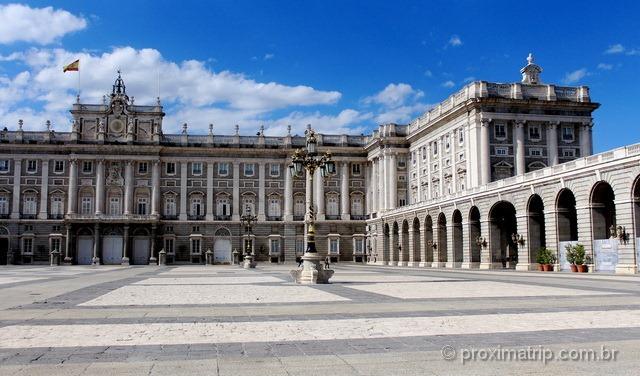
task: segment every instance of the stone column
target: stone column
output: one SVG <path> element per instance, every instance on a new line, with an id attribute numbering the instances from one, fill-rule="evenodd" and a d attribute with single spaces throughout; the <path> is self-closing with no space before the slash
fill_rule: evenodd
<path id="1" fill-rule="evenodd" d="M 69 162 L 69 172 L 68 197 L 68 205 L 67 214 L 75 214 L 77 211 L 77 193 L 78 187 L 77 160 L 72 158 Z M 14 184 L 14 190 L 15 188 L 15 182 Z"/>
<path id="2" fill-rule="evenodd" d="M 129 256 L 128 258 L 129 252 L 129 226 L 125 224 L 124 228 L 123 251 L 123 255 L 121 263 L 123 265 L 129 265 Z"/>
<path id="3" fill-rule="evenodd" d="M 151 214 L 158 216 L 160 211 L 160 193 L 161 189 L 160 170 L 160 161 L 155 159 L 152 163 L 152 187 L 151 210 Z"/>
<path id="4" fill-rule="evenodd" d="M 559 253 L 557 229 L 557 211 L 553 208 L 543 210 L 543 214 L 545 226 L 545 246 L 556 253 L 559 260 Z M 531 270 L 537 269 L 537 260 L 533 259 L 531 262 Z M 559 261 L 556 261 L 556 265 L 555 269 L 559 271 Z"/>
<path id="5" fill-rule="evenodd" d="M 316 206 L 316 220 L 325 220 L 325 206 L 324 183 L 324 179 L 320 171 L 320 169 L 316 169 L 314 176 L 314 180 L 315 190 L 314 195 Z"/>
<path id="6" fill-rule="evenodd" d="M 422 161 L 420 150 L 422 149 L 418 148 L 416 152 L 417 154 L 416 158 L 416 162 L 417 190 L 417 194 L 416 203 L 421 202 L 422 200 L 422 169 L 421 165 Z"/>
<path id="7" fill-rule="evenodd" d="M 124 215 L 129 215 L 133 214 L 133 190 L 134 186 L 133 177 L 133 167 L 131 161 L 127 161 L 125 164 L 125 181 L 124 204 Z"/>
<path id="8" fill-rule="evenodd" d="M 206 201 L 206 212 L 205 219 L 208 221 L 212 221 L 214 218 L 214 192 L 213 188 L 214 162 L 207 162 L 207 178 Z"/>
<path id="9" fill-rule="evenodd" d="M 96 174 L 96 194 L 95 201 L 96 205 L 95 210 L 95 215 L 98 216 L 102 215 L 105 211 L 104 203 L 105 197 L 105 162 L 102 158 L 97 161 Z"/>
<path id="10" fill-rule="evenodd" d="M 490 152 L 490 144 L 489 135 L 490 119 L 481 119 L 480 152 L 480 156 L 481 184 L 488 184 L 491 180 Z"/>
<path id="11" fill-rule="evenodd" d="M 385 176 L 386 170 L 386 163 L 384 154 L 381 151 L 378 161 L 378 213 L 379 213 L 378 217 L 380 217 L 380 213 L 386 211 L 386 180 Z"/>
<path id="12" fill-rule="evenodd" d="M 431 266 L 431 262 L 427 262 L 427 255 L 426 250 L 427 245 L 425 240 L 424 219 L 423 217 L 420 222 L 419 233 L 418 231 L 419 240 L 420 262 L 418 266 L 421 267 L 427 267 Z"/>
<path id="13" fill-rule="evenodd" d="M 548 156 L 548 160 L 549 166 L 553 166 L 559 164 L 558 145 L 558 137 L 557 130 L 559 123 L 558 121 L 552 121 L 548 123 L 547 132 Z"/>
<path id="14" fill-rule="evenodd" d="M 578 237 L 578 242 L 583 245 L 584 245 L 586 254 L 594 256 L 593 251 L 593 245 L 591 209 L 588 203 L 587 205 L 583 206 L 576 206 L 577 223 Z"/>
<path id="15" fill-rule="evenodd" d="M 529 215 L 524 209 L 526 214 L 516 214 L 517 230 L 518 234 L 524 237 L 525 241 L 524 245 L 517 244 L 518 261 L 516 264 L 516 270 L 524 270 L 522 271 L 533 270 L 532 265 L 535 265 L 535 260 L 531 260 L 530 255 L 530 251 L 529 246 L 530 242 L 529 219 Z M 511 236 L 511 233 L 506 235 Z"/>
<path id="16" fill-rule="evenodd" d="M 515 163 L 516 167 L 516 175 L 520 175 L 526 173 L 525 162 L 525 144 L 524 127 L 525 121 L 518 120 L 515 124 L 515 149 L 516 159 Z"/>
<path id="17" fill-rule="evenodd" d="M 592 154 L 591 147 L 592 143 L 591 138 L 591 123 L 582 123 L 580 129 L 580 156 L 583 157 L 588 156 Z"/>
<path id="18" fill-rule="evenodd" d="M 433 253 L 433 259 L 431 267 L 436 268 L 440 268 L 446 266 L 440 260 L 443 258 L 439 255 L 443 251 L 440 237 L 440 233 L 438 224 L 437 219 L 437 215 L 433 224 L 432 236 L 433 238 L 432 243 L 436 245 L 436 249 L 432 248 L 433 250 L 432 255 Z"/>
<path id="19" fill-rule="evenodd" d="M 612 240 L 618 242 L 618 262 L 615 269 L 615 274 L 636 274 L 638 271 L 635 255 L 635 250 L 634 245 L 637 234 L 635 234 L 633 217 L 634 209 L 634 201 L 627 198 L 626 199 L 615 200 L 616 226 L 622 226 L 627 234 L 627 238 L 624 240 Z"/>
<path id="20" fill-rule="evenodd" d="M 451 190 L 451 194 L 457 192 L 457 167 L 456 169 L 457 161 L 457 151 L 456 153 L 457 148 L 456 146 L 458 141 L 457 138 L 457 131 L 455 130 L 450 133 L 450 140 L 451 158 L 450 156 L 451 164 L 451 173 L 452 177 L 451 184 L 452 185 Z"/>
<path id="21" fill-rule="evenodd" d="M 481 235 L 485 240 L 487 244 L 486 247 L 481 248 L 480 255 L 480 262 L 479 269 L 492 269 L 493 267 L 491 251 L 492 243 L 490 231 L 490 221 L 485 219 L 481 219 L 480 223 L 481 229 Z"/>
<path id="22" fill-rule="evenodd" d="M 471 259 L 472 259 L 471 255 L 472 247 L 475 246 L 475 239 L 471 239 L 470 234 L 470 229 L 469 222 L 463 220 L 462 225 L 462 243 L 463 259 L 462 264 L 459 266 L 464 269 L 471 269 Z"/>
<path id="23" fill-rule="evenodd" d="M 241 216 L 242 210 L 240 206 L 240 200 L 239 177 L 239 162 L 233 162 L 233 196 L 232 201 L 233 199 L 232 210 L 232 221 L 239 221 Z"/>
<path id="24" fill-rule="evenodd" d="M 152 224 L 151 229 L 150 253 L 149 265 L 153 265 L 157 264 L 156 251 L 156 240 L 157 228 L 156 224 Z"/>
<path id="25" fill-rule="evenodd" d="M 466 175 L 465 173 L 466 179 L 465 188 L 468 189 L 473 186 L 472 182 L 472 178 L 475 173 L 472 169 L 471 156 L 472 158 L 471 147 L 471 128 L 468 124 L 463 128 L 465 129 L 464 144 L 464 150 L 466 169 Z"/>
<path id="26" fill-rule="evenodd" d="M 342 162 L 341 167 L 341 191 L 340 195 L 341 199 L 340 212 L 342 220 L 350 220 L 350 210 L 349 179 L 349 166 L 348 162 Z"/>
<path id="27" fill-rule="evenodd" d="M 187 166 L 188 168 L 187 162 L 180 162 L 180 199 L 179 206 L 180 204 L 179 215 L 179 220 L 184 221 L 188 220 L 187 209 L 187 177 L 188 171 Z"/>
<path id="28" fill-rule="evenodd" d="M 10 219 L 20 219 L 20 208 L 21 186 L 21 179 L 22 159 L 14 159 L 14 171 L 13 186 L 12 203 Z"/>
<path id="29" fill-rule="evenodd" d="M 313 176 L 309 171 L 305 170 L 305 206 L 306 204 L 305 212 L 305 216 L 308 217 L 309 215 L 309 209 L 314 206 L 314 210 L 317 214 L 317 207 L 313 195 L 315 189 L 314 186 L 315 182 L 312 180 Z M 305 248 L 306 250 L 306 245 Z"/>
<path id="30" fill-rule="evenodd" d="M 379 185 L 378 168 L 379 164 L 376 158 L 371 159 L 371 177 L 370 181 L 371 191 L 371 214 L 379 212 L 379 202 L 378 189 Z"/>
<path id="31" fill-rule="evenodd" d="M 432 196 L 432 180 L 431 175 L 432 169 L 432 165 L 431 161 L 432 155 L 431 156 L 432 150 L 430 143 L 426 148 L 427 158 L 427 177 L 426 175 L 427 181 L 427 199 L 431 200 Z"/>
<path id="32" fill-rule="evenodd" d="M 257 221 L 263 221 L 266 219 L 265 210 L 265 203 L 266 199 L 265 190 L 265 164 L 266 163 L 262 162 L 258 164 L 259 191 L 258 194 L 258 210 Z"/>
<path id="33" fill-rule="evenodd" d="M 405 266 L 411 266 L 409 267 L 417 266 L 415 260 L 415 255 L 414 232 L 413 223 L 412 221 L 409 225 L 408 242 L 408 261 Z"/>
<path id="34" fill-rule="evenodd" d="M 446 226 L 447 236 L 447 261 L 445 265 L 446 268 L 453 268 L 460 267 L 460 265 L 456 264 L 454 254 L 455 249 L 454 244 L 455 244 L 454 233 L 454 224 L 451 216 L 448 221 Z"/>
<path id="35" fill-rule="evenodd" d="M 100 263 L 100 259 L 98 256 L 99 252 L 100 240 L 100 226 L 97 222 L 94 227 L 94 237 L 93 252 L 92 265 L 99 265 Z"/>
<path id="36" fill-rule="evenodd" d="M 285 175 L 284 198 L 284 221 L 293 221 L 293 178 L 291 172 L 289 168 L 285 168 L 284 175 Z M 295 239 L 292 241 L 295 242 Z"/>
<path id="37" fill-rule="evenodd" d="M 397 207 L 397 195 L 398 191 L 397 186 L 397 157 L 396 153 L 391 153 L 388 157 L 389 162 L 388 171 L 388 181 L 389 197 L 388 208 L 392 210 Z"/>
<path id="38" fill-rule="evenodd" d="M 407 261 L 404 256 L 405 251 L 406 253 L 405 246 L 405 234 L 403 231 L 403 227 L 402 223 L 403 222 L 399 223 L 398 244 L 397 248 L 398 258 L 396 261 L 398 266 L 405 266 L 407 265 Z"/>
<path id="39" fill-rule="evenodd" d="M 384 260 L 384 261 L 388 262 L 385 264 L 393 266 L 397 265 L 397 260 L 395 260 L 395 256 L 394 256 L 397 245 L 396 234 L 394 234 L 393 228 L 392 224 L 388 227 L 390 227 L 389 232 L 389 243 L 388 252 L 390 252 L 386 256 Z"/>
<path id="40" fill-rule="evenodd" d="M 40 206 L 38 216 L 39 219 L 48 219 L 48 189 L 49 177 L 48 179 L 49 173 L 49 159 L 43 159 L 42 162 L 41 184 L 40 197 Z"/>
<path id="41" fill-rule="evenodd" d="M 366 189 L 365 194 L 365 214 L 370 215 L 372 211 L 372 207 L 371 203 L 372 195 L 371 172 L 371 167 L 368 162 L 365 165 L 365 185 Z"/>
<path id="42" fill-rule="evenodd" d="M 442 197 L 444 194 L 444 172 L 445 168 L 444 161 L 444 154 L 445 154 L 443 146 L 443 137 L 445 136 L 440 136 L 437 142 L 438 156 L 439 178 L 439 185 L 438 187 L 439 197 Z"/>

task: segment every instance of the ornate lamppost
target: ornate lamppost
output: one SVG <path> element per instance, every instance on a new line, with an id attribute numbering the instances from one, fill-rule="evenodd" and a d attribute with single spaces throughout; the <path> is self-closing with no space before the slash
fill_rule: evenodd
<path id="1" fill-rule="evenodd" d="M 321 258 L 317 252 L 315 242 L 315 212 L 312 203 L 305 216 L 306 231 L 305 235 L 307 244 L 305 252 L 302 257 L 303 263 L 302 269 L 291 270 L 291 274 L 295 281 L 300 284 L 307 284 L 328 283 L 334 272 L 333 270 L 324 269 L 321 265 Z M 309 124 L 305 132 L 306 140 L 306 149 L 297 149 L 292 156 L 292 163 L 289 167 L 290 173 L 295 176 L 301 174 L 304 169 L 309 177 L 308 182 L 313 187 L 313 177 L 316 170 L 319 169 L 324 177 L 325 175 L 335 173 L 335 164 L 332 160 L 330 151 L 320 155 L 317 150 L 317 137 L 315 132 Z M 312 197 L 308 197 L 308 201 L 313 202 Z M 308 191 L 313 195 L 313 189 Z"/>
<path id="2" fill-rule="evenodd" d="M 243 266 L 246 269 L 251 268 L 255 268 L 256 266 L 255 256 L 253 244 L 253 239 L 252 226 L 257 222 L 257 217 L 250 214 L 246 214 L 241 216 L 240 220 L 244 230 L 243 240 L 244 244 L 242 248 L 243 252 L 244 259 Z"/>

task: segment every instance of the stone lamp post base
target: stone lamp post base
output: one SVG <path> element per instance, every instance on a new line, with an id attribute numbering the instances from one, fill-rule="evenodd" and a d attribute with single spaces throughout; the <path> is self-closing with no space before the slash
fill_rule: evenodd
<path id="1" fill-rule="evenodd" d="M 334 275 L 334 270 L 324 269 L 321 263 L 322 259 L 317 253 L 311 253 L 307 252 L 302 257 L 303 261 L 303 265 L 302 269 L 291 270 L 290 273 L 296 283 L 301 284 L 328 284 L 330 278 Z"/>
<path id="2" fill-rule="evenodd" d="M 248 255 L 244 257 L 243 266 L 244 269 L 256 268 L 256 264 L 258 264 L 254 261 L 254 257 L 252 255 Z"/>

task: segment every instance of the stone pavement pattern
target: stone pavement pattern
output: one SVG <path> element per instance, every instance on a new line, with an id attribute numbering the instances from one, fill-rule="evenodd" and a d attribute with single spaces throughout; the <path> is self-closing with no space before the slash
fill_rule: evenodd
<path id="1" fill-rule="evenodd" d="M 582 374 L 636 374 L 640 363 L 640 278 L 633 276 L 591 275 L 528 272 L 432 270 L 340 264 L 332 285 L 300 286 L 290 283 L 287 265 L 261 265 L 253 271 L 230 266 L 124 267 L 0 267 L 0 375 L 168 375 L 191 374 L 214 375 L 409 375 Z M 569 352 L 590 351 L 597 359 L 542 361 L 542 354 L 516 360 L 504 358 L 515 350 L 543 352 L 558 357 Z M 616 360 L 602 358 L 610 355 L 615 350 Z"/>

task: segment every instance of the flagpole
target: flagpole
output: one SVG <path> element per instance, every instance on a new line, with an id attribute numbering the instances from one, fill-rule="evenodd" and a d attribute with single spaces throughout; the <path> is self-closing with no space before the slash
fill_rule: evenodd
<path id="1" fill-rule="evenodd" d="M 78 97 L 80 96 L 81 80 L 80 74 L 80 70 L 78 67 L 78 88 L 77 93 Z"/>

